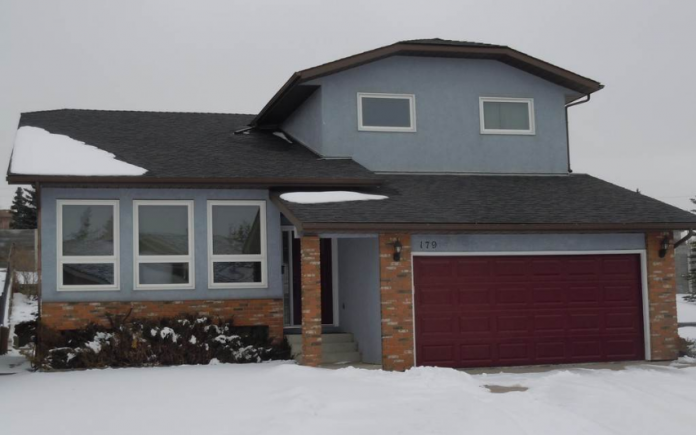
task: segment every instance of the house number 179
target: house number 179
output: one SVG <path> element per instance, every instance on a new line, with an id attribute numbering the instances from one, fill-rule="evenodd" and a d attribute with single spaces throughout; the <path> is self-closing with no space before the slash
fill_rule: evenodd
<path id="1" fill-rule="evenodd" d="M 420 249 L 430 250 L 435 249 L 437 248 L 438 244 L 436 241 L 421 241 L 420 244 Z"/>

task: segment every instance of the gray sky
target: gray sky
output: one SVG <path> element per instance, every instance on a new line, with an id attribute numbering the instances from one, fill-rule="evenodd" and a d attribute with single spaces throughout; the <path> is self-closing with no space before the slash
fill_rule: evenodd
<path id="1" fill-rule="evenodd" d="M 574 171 L 591 174 L 683 208 L 692 208 L 688 198 L 696 196 L 696 86 L 692 83 L 696 74 L 696 25 L 696 1 L 604 0 L 448 1 L 362 0 L 338 1 L 128 0 L 111 1 L 0 0 L 0 167 L 6 171 L 20 112 L 67 108 L 256 113 L 293 72 L 404 39 L 436 37 L 504 44 L 606 84 L 606 88 L 593 96 L 591 103 L 570 109 L 571 158 Z M 0 207 L 9 207 L 13 190 L 3 178 L 0 188 Z"/>

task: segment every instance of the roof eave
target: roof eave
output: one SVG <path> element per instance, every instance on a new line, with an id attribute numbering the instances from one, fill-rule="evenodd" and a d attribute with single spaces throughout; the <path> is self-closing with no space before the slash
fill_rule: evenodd
<path id="1" fill-rule="evenodd" d="M 179 185 L 183 184 L 202 185 L 262 186 L 267 188 L 278 187 L 307 187 L 330 186 L 359 187 L 364 186 L 376 186 L 381 184 L 383 180 L 376 178 L 285 178 L 271 177 L 249 178 L 217 178 L 195 177 L 149 177 L 127 176 L 80 176 L 58 175 L 30 175 L 8 174 L 6 178 L 9 185 L 17 185 L 37 183 L 58 184 L 90 184 L 101 185 L 105 184 L 146 185 Z"/>
<path id="2" fill-rule="evenodd" d="M 588 224 L 560 224 L 507 224 L 431 223 L 334 223 L 302 222 L 302 228 L 305 234 L 336 233 L 364 233 L 387 232 L 412 232 L 445 233 L 487 232 L 498 233 L 530 233 L 559 232 L 566 233 L 589 232 L 635 232 L 696 229 L 696 222 L 672 223 L 630 223 L 626 224 L 614 223 Z"/>

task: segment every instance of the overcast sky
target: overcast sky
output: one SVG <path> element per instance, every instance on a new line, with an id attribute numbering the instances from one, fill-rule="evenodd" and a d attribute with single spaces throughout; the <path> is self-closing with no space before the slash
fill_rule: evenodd
<path id="1" fill-rule="evenodd" d="M 435 37 L 503 44 L 604 83 L 606 88 L 593 96 L 590 103 L 570 109 L 571 160 L 574 172 L 591 174 L 683 208 L 692 208 L 688 198 L 696 196 L 696 49 L 696 1 L 642 0 L 613 1 L 561 0 L 490 1 L 444 0 L 413 1 L 345 0 L 340 1 L 126 0 L 111 1 L 0 0 L 0 165 L 4 174 L 0 188 L 0 207 L 9 207 L 13 190 L 4 179 L 20 112 L 67 108 L 244 113 L 257 113 L 293 72 L 404 39 Z"/>

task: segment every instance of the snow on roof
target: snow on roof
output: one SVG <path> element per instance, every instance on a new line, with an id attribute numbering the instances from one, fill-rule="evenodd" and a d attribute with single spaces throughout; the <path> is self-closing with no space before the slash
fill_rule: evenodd
<path id="1" fill-rule="evenodd" d="M 43 129 L 29 126 L 24 126 L 18 129 L 12 159 L 11 174 L 48 175 L 106 176 L 137 176 L 145 174 L 147 170 L 116 159 L 114 154 L 107 152 L 96 147 L 60 134 L 53 134 Z"/>
<path id="2" fill-rule="evenodd" d="M 388 199 L 388 196 L 368 194 L 348 191 L 325 191 L 323 192 L 299 192 L 285 193 L 280 195 L 280 198 L 289 202 L 303 204 L 311 204 L 330 203 L 356 201 L 379 200 Z"/>

